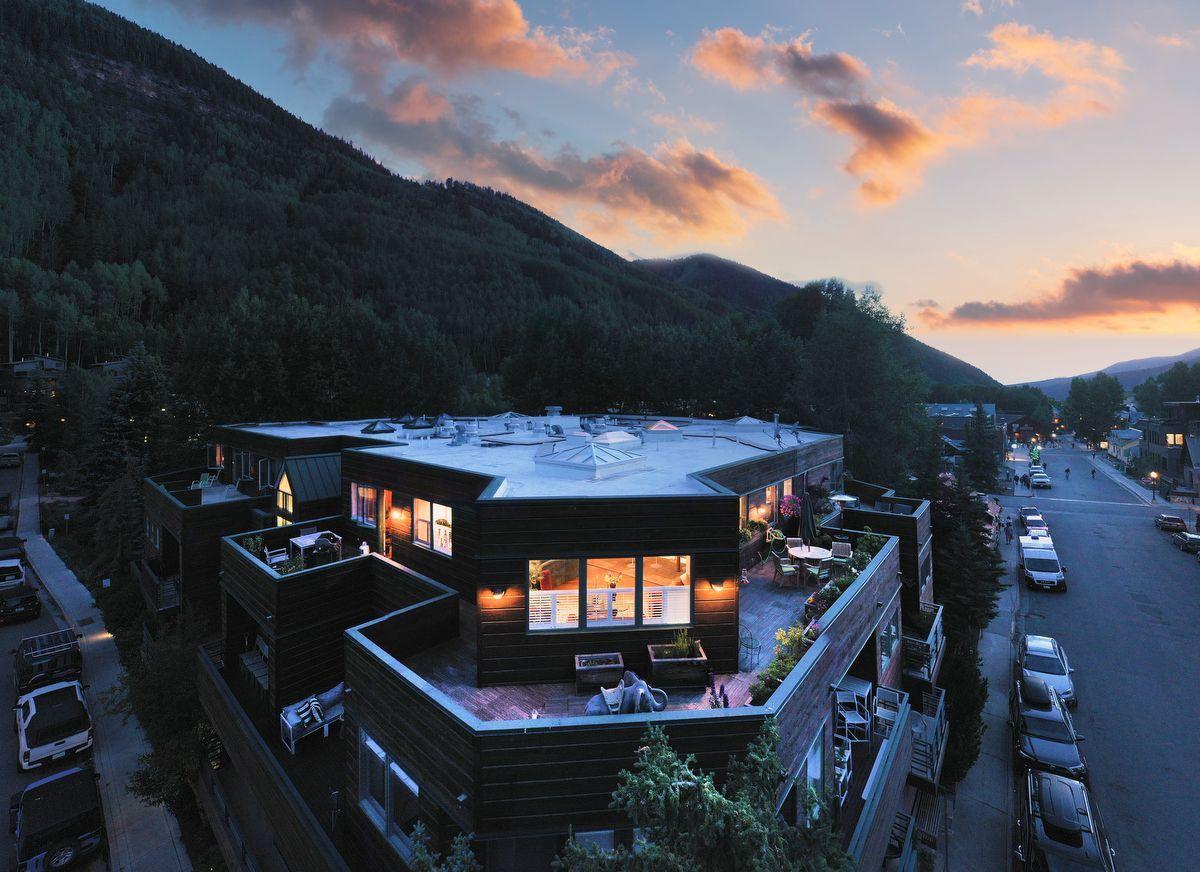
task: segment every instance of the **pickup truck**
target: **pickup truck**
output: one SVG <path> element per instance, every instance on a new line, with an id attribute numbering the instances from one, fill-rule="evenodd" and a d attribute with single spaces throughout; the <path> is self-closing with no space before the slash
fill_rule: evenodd
<path id="1" fill-rule="evenodd" d="M 83 680 L 83 660 L 79 642 L 80 636 L 70 630 L 59 630 L 48 633 L 22 639 L 17 648 L 13 650 L 13 683 L 17 699 L 37 688 L 63 681 Z"/>

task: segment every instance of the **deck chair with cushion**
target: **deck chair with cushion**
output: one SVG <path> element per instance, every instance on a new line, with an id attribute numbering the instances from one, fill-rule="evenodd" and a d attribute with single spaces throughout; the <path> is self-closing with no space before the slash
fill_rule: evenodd
<path id="1" fill-rule="evenodd" d="M 324 693 L 312 695 L 282 709 L 280 717 L 281 739 L 291 754 L 295 754 L 295 745 L 298 740 L 319 730 L 326 739 L 332 725 L 344 721 L 344 702 L 345 686 L 344 682 L 340 682 L 332 688 Z"/>
<path id="2" fill-rule="evenodd" d="M 832 575 L 832 560 L 828 559 L 824 559 L 815 564 L 810 564 L 806 566 L 806 571 L 811 580 L 816 582 L 819 585 L 823 585 L 831 579 Z"/>
<path id="3" fill-rule="evenodd" d="M 851 543 L 847 541 L 834 541 L 831 546 L 832 556 L 832 562 L 839 566 L 844 566 L 849 565 L 853 552 L 853 547 Z"/>
<path id="4" fill-rule="evenodd" d="M 786 561 L 777 554 L 771 554 L 774 567 L 774 573 L 773 580 L 779 587 L 795 587 L 800 569 L 789 561 Z"/>
<path id="5" fill-rule="evenodd" d="M 273 567 L 285 562 L 288 558 L 288 553 L 286 548 L 268 549 L 264 548 L 264 558 L 268 566 Z"/>

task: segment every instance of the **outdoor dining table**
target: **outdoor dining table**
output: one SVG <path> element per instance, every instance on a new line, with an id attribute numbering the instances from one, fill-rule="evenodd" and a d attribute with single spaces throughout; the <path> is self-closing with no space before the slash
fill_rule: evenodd
<path id="1" fill-rule="evenodd" d="M 792 558 L 808 563 L 815 563 L 832 558 L 832 550 L 816 546 L 806 545 L 808 546 L 793 546 L 787 550 Z"/>
<path id="2" fill-rule="evenodd" d="M 834 494 L 829 499 L 833 502 L 839 505 L 843 508 L 854 508 L 858 506 L 860 501 L 858 497 L 847 494 Z"/>
<path id="3" fill-rule="evenodd" d="M 297 554 L 303 555 L 307 549 L 311 548 L 321 536 L 332 537 L 334 542 L 341 544 L 341 538 L 330 531 L 320 531 L 310 534 L 294 537 L 289 540 L 289 547 L 293 555 Z"/>

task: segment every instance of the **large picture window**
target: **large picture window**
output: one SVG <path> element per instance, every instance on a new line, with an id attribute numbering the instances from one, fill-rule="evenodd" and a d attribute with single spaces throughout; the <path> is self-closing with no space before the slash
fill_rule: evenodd
<path id="1" fill-rule="evenodd" d="M 378 490 L 374 487 L 366 486 L 351 482 L 351 517 L 357 523 L 364 526 L 373 527 L 377 526 L 378 498 Z"/>
<path id="2" fill-rule="evenodd" d="M 632 558 L 595 558 L 587 561 L 586 623 L 588 627 L 633 625 L 635 618 L 637 571 L 637 560 Z"/>
<path id="3" fill-rule="evenodd" d="M 529 560 L 529 628 L 535 630 L 568 629 L 579 627 L 580 569 L 580 561 L 576 559 Z"/>
<path id="4" fill-rule="evenodd" d="M 294 507 L 293 500 L 293 496 L 287 475 L 285 473 L 281 475 L 277 489 L 277 508 L 280 512 L 291 515 Z"/>
<path id="5" fill-rule="evenodd" d="M 419 787 L 417 782 L 397 761 L 392 759 L 365 731 L 360 731 L 359 750 L 359 807 L 405 861 L 411 859 L 414 845 L 412 835 L 419 818 Z"/>
<path id="6" fill-rule="evenodd" d="M 600 629 L 641 625 L 649 626 L 684 625 L 691 623 L 693 587 L 690 556 L 614 557 L 529 560 L 529 630 Z"/>
<path id="7" fill-rule="evenodd" d="M 691 579 L 691 558 L 687 556 L 650 556 L 643 559 L 642 623 L 647 625 L 668 624 L 685 624 L 691 621 L 692 584 Z"/>

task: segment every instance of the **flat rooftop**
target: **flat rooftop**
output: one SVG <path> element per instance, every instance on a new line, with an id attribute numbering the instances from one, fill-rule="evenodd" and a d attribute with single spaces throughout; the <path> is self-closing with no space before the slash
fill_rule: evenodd
<path id="1" fill-rule="evenodd" d="M 497 480 L 487 496 L 493 499 L 649 495 L 700 495 L 723 491 L 696 475 L 706 470 L 836 438 L 829 434 L 748 418 L 723 421 L 700 419 L 608 416 L 602 419 L 561 415 L 531 417 L 510 415 L 476 419 L 454 419 L 438 427 L 414 430 L 396 424 L 394 432 L 372 436 L 388 444 L 357 449 L 363 452 L 481 475 Z"/>

